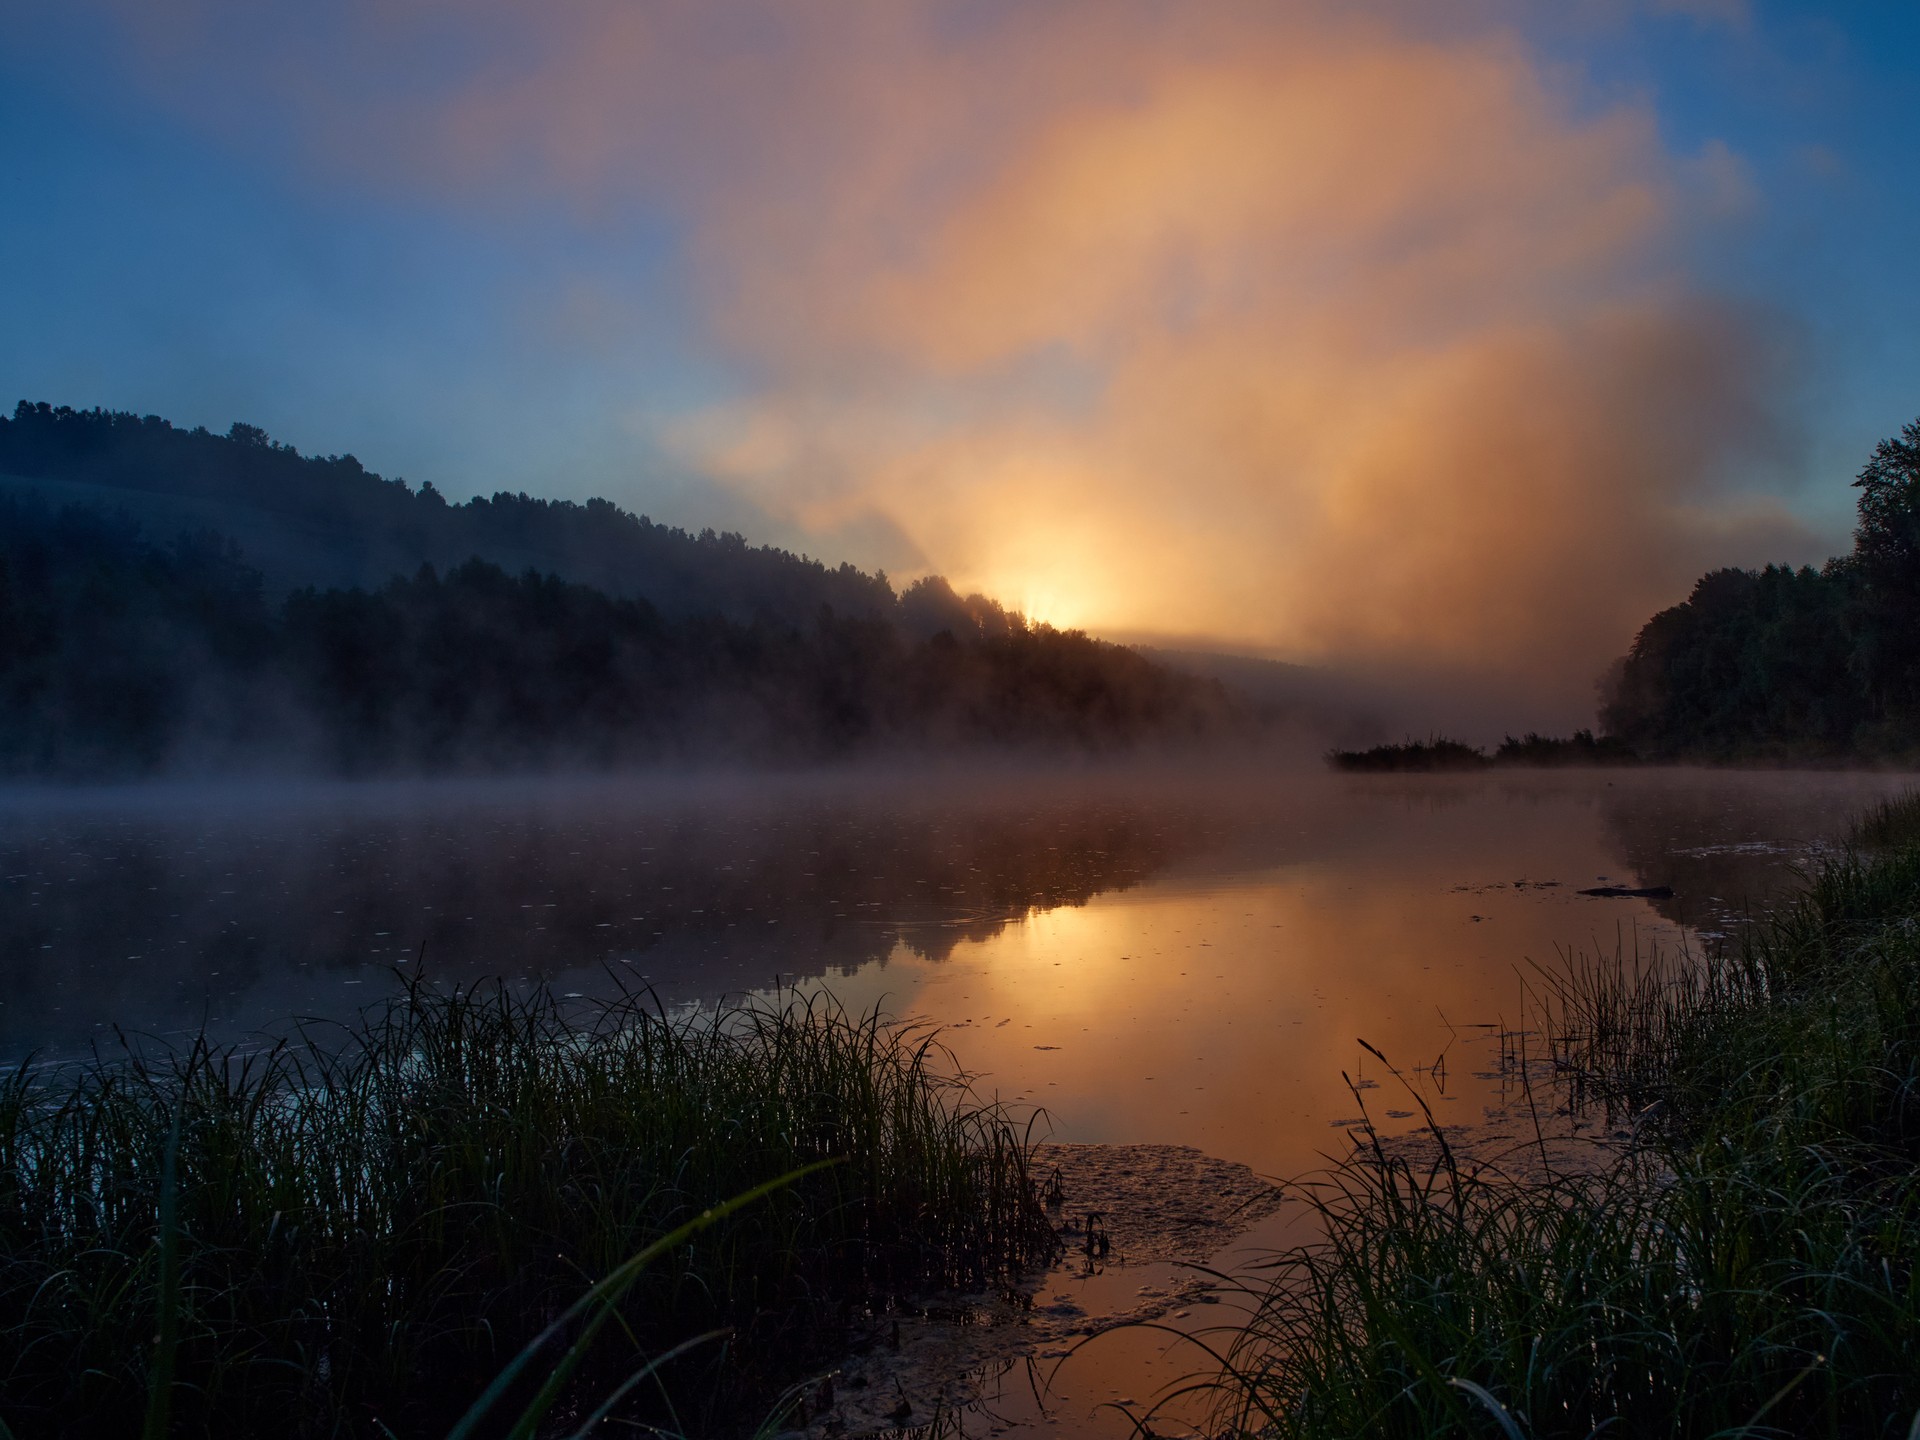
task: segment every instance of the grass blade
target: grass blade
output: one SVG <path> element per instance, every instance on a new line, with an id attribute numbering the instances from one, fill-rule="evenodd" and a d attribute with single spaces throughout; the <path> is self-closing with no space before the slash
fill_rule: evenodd
<path id="1" fill-rule="evenodd" d="M 178 1162 L 181 1137 L 181 1113 L 176 1110 L 162 1158 L 157 1241 L 159 1276 L 154 1352 L 150 1368 L 149 1397 L 143 1429 L 143 1440 L 165 1440 L 169 1426 L 179 1321 L 180 1277 L 180 1254 L 178 1204 Z"/>
<path id="2" fill-rule="evenodd" d="M 509 1430 L 509 1440 L 531 1435 L 587 1352 L 602 1325 L 635 1279 L 659 1256 L 674 1249 L 713 1224 L 810 1174 L 839 1162 L 825 1161 L 790 1172 L 711 1208 L 643 1248 L 598 1282 L 529 1343 L 499 1374 L 447 1436 L 447 1440 L 469 1440 L 495 1404 L 530 1367 L 542 1350 L 582 1316 L 591 1314 L 580 1334 L 560 1357 L 540 1389 Z"/>
<path id="3" fill-rule="evenodd" d="M 1495 1419 L 1509 1440 L 1524 1440 L 1523 1432 L 1511 1414 L 1487 1389 L 1475 1382 L 1464 1378 L 1455 1377 L 1448 1380 L 1448 1384 L 1465 1392 L 1480 1403 Z"/>

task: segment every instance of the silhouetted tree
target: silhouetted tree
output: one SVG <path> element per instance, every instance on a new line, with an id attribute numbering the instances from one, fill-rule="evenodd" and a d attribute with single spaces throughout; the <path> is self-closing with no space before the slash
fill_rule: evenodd
<path id="1" fill-rule="evenodd" d="M 1880 443 L 1855 483 L 1860 490 L 1854 551 L 1818 569 L 1769 566 L 1759 571 L 1721 570 L 1701 578 L 1686 602 L 1653 616 L 1603 683 L 1602 725 L 1609 733 L 1647 755 L 1720 758 L 1909 753 L 1920 746 L 1920 421 Z"/>
<path id="2" fill-rule="evenodd" d="M 1920 696 L 1920 420 L 1906 425 L 1899 438 L 1882 440 L 1854 483 L 1860 492 L 1854 550 L 1847 567 L 1856 590 L 1856 668 L 1867 684 L 1867 697 L 1876 722 L 1896 732 L 1909 731 Z"/>

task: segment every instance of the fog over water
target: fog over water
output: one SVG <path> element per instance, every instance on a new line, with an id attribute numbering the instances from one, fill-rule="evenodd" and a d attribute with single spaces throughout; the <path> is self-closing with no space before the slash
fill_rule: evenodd
<path id="1" fill-rule="evenodd" d="M 1005 771 L 935 777 L 874 774 L 10 793 L 0 805 L 0 1053 L 71 1055 L 123 1031 L 179 1039 L 204 1026 L 221 1039 L 286 1030 L 295 1017 L 346 1018 L 423 966 L 432 982 L 545 981 L 570 994 L 649 985 L 672 1007 L 796 983 L 935 1024 L 984 1089 L 1045 1108 L 1060 1139 L 1183 1142 L 1281 1174 L 1313 1166 L 1357 1108 L 1341 1076 L 1386 1080 L 1357 1044 L 1363 1038 L 1412 1071 L 1449 1122 L 1473 1121 L 1490 1098 L 1488 1028 L 1522 1020 L 1521 973 L 1565 950 L 1702 943 L 1793 882 L 1793 869 L 1902 776 L 1661 771 L 1437 777 Z M 1673 886 L 1672 901 L 1597 899 L 1576 892 L 1602 883 Z M 1408 1100 L 1390 1084 L 1366 1093 L 1377 1118 L 1395 1125 Z"/>

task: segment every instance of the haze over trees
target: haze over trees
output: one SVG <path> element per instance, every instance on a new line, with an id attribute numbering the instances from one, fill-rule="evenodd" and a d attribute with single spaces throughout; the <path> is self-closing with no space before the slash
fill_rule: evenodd
<path id="1" fill-rule="evenodd" d="M 1602 723 L 1607 732 L 1648 758 L 1901 757 L 1920 752 L 1920 420 L 1879 443 L 1854 483 L 1860 492 L 1853 551 L 1820 567 L 1717 570 L 1699 579 L 1687 601 L 1653 616 L 1603 683 Z"/>
<path id="2" fill-rule="evenodd" d="M 115 776 L 289 765 L 350 774 L 623 765 L 686 757 L 810 760 L 862 753 L 1040 746 L 1107 749 L 1223 736 L 1245 719 L 1222 686 L 1169 671 L 1124 648 L 1038 624 L 932 576 L 896 595 L 886 578 L 708 532 L 692 536 L 595 500 L 582 505 L 503 495 L 462 505 L 369 472 L 351 457 L 304 457 L 242 424 L 224 438 L 145 417 L 21 404 L 0 426 L 0 774 Z M 256 567 L 237 530 L 289 565 Z M 168 542 L 153 539 L 160 523 L 195 520 Z"/>

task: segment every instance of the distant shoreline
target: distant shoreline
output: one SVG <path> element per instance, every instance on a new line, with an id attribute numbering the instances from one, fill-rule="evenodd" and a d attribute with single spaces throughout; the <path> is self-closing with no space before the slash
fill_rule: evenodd
<path id="1" fill-rule="evenodd" d="M 1613 737 L 1595 737 L 1590 730 L 1581 730 L 1568 737 L 1547 737 L 1531 732 L 1523 737 L 1507 736 L 1493 753 L 1446 736 L 1432 735 L 1427 739 L 1377 745 L 1367 750 L 1330 750 L 1325 758 L 1332 769 L 1357 773 L 1405 773 L 1472 772 L 1507 766 L 1540 768 L 1621 766 L 1647 763 L 1635 750 Z"/>
<path id="2" fill-rule="evenodd" d="M 1638 770 L 1694 768 L 1762 770 L 1888 771 L 1920 768 L 1920 757 L 1781 753 L 1644 755 L 1616 737 L 1595 735 L 1582 729 L 1569 737 L 1509 736 L 1492 752 L 1443 736 L 1376 745 L 1364 750 L 1329 749 L 1324 758 L 1330 770 L 1354 774 L 1468 774 L 1497 769 L 1575 769 Z"/>

